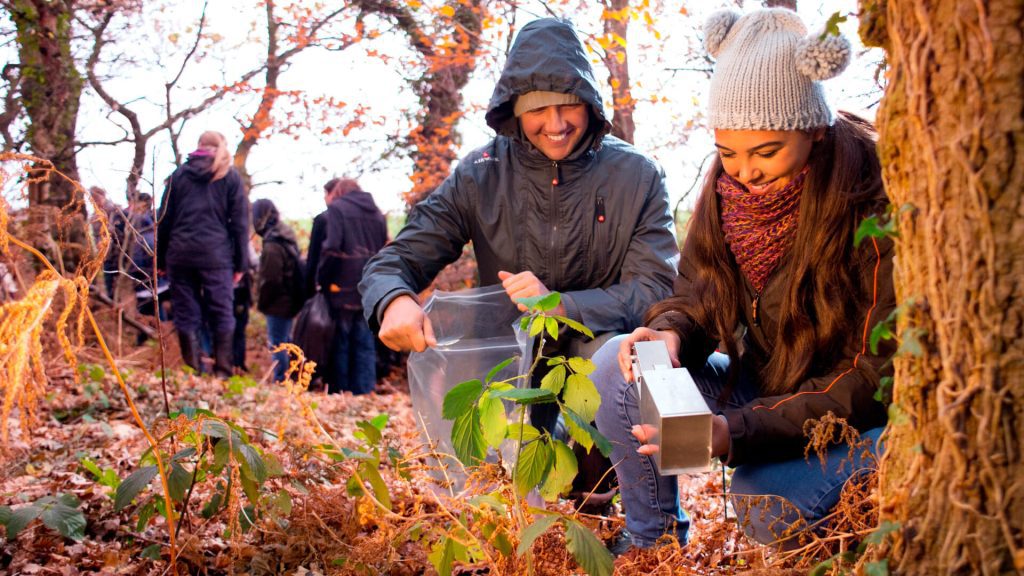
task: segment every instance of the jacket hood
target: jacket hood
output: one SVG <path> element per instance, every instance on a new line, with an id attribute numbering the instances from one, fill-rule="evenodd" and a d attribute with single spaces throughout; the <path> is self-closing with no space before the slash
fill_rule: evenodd
<path id="1" fill-rule="evenodd" d="M 522 28 L 513 44 L 501 75 L 493 92 L 485 117 L 487 124 L 500 135 L 522 140 L 518 122 L 512 110 L 517 96 L 534 91 L 545 91 L 574 94 L 591 107 L 591 141 L 595 146 L 601 142 L 601 138 L 610 131 L 611 125 L 604 113 L 603 102 L 586 51 L 571 24 L 554 18 L 534 20 Z"/>
<path id="2" fill-rule="evenodd" d="M 252 206 L 252 221 L 255 232 L 261 236 L 265 236 L 280 220 L 279 213 L 272 201 L 267 199 L 261 199 L 254 202 Z"/>
<path id="3" fill-rule="evenodd" d="M 183 171 L 190 179 L 200 182 L 207 182 L 213 177 L 213 170 L 214 156 L 210 155 L 191 153 L 182 167 Z"/>
<path id="4" fill-rule="evenodd" d="M 333 202 L 344 203 L 356 208 L 361 211 L 373 214 L 379 212 L 371 194 L 361 190 L 357 190 L 348 193 Z"/>

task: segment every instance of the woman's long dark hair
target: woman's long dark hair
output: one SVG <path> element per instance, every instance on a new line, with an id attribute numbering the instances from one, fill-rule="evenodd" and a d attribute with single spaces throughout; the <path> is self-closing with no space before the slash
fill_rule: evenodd
<path id="1" fill-rule="evenodd" d="M 856 301 L 860 299 L 859 269 L 853 246 L 854 231 L 865 216 L 885 210 L 886 202 L 875 144 L 876 133 L 870 122 L 849 113 L 840 113 L 834 125 L 828 128 L 823 140 L 814 144 L 808 162 L 810 168 L 800 202 L 799 224 L 790 254 L 788 286 L 784 295 L 774 347 L 761 374 L 760 388 L 766 395 L 792 392 L 818 366 L 832 364 L 852 330 L 858 330 Z M 736 334 L 744 291 L 738 268 L 722 232 L 716 183 L 724 168 L 717 157 L 703 185 L 686 240 L 696 271 L 692 286 L 693 296 L 674 297 L 656 304 L 648 313 L 649 318 L 680 308 L 711 337 L 721 341 L 734 366 L 738 365 Z"/>

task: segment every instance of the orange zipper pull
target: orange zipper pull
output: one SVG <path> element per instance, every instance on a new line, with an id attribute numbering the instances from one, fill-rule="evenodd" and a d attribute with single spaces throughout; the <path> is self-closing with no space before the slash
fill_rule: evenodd
<path id="1" fill-rule="evenodd" d="M 756 327 L 760 325 L 759 318 L 759 306 L 760 292 L 755 297 L 752 302 L 752 325 Z"/>

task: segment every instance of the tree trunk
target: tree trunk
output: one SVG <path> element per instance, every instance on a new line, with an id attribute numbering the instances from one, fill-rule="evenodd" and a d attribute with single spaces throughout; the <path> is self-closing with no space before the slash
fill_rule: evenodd
<path id="1" fill-rule="evenodd" d="M 1024 306 L 1024 54 L 1022 0 L 968 0 L 902 1 L 866 0 L 861 3 L 862 36 L 887 48 L 890 80 L 878 114 L 880 152 L 886 187 L 895 207 L 910 206 L 899 217 L 899 240 L 895 274 L 898 301 L 909 305 L 897 324 L 905 346 L 917 330 L 921 349 L 897 358 L 887 457 L 882 460 L 880 493 L 882 518 L 900 523 L 901 529 L 892 553 L 897 572 L 909 574 L 1004 574 L 1024 572 Z"/>
<path id="2" fill-rule="evenodd" d="M 73 270 L 88 254 L 88 246 L 83 193 L 77 183 L 78 176 L 75 153 L 77 113 L 83 83 L 71 54 L 71 42 L 74 2 L 70 0 L 15 0 L 9 9 L 16 28 L 21 70 L 21 90 L 24 107 L 29 119 L 28 142 L 33 155 L 52 164 L 52 168 L 63 174 L 66 178 L 53 173 L 46 162 L 35 163 L 31 175 L 33 179 L 29 186 L 30 220 L 30 237 L 57 264 Z"/>
<path id="3" fill-rule="evenodd" d="M 605 12 L 602 17 L 606 41 L 604 62 L 609 72 L 609 83 L 612 88 L 613 104 L 612 135 L 630 143 L 634 142 L 635 125 L 633 115 L 635 103 L 631 93 L 627 50 L 626 43 L 629 19 L 629 0 L 611 0 L 605 4 Z"/>
<path id="4" fill-rule="evenodd" d="M 280 24 L 274 13 L 275 6 L 273 0 L 268 0 L 265 4 L 268 41 L 266 62 L 265 83 L 257 110 L 244 130 L 242 138 L 234 153 L 233 162 L 236 169 L 241 177 L 246 191 L 251 189 L 251 176 L 247 169 L 247 160 L 252 150 L 256 145 L 261 136 L 272 124 L 271 112 L 280 93 L 278 89 L 278 81 L 283 63 L 278 56 L 278 29 Z"/>

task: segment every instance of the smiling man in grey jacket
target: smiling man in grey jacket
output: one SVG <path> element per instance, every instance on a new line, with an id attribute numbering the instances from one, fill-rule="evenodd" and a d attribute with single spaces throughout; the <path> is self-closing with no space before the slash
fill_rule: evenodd
<path id="1" fill-rule="evenodd" d="M 501 283 L 511 299 L 562 292 L 561 313 L 586 325 L 597 334 L 627 332 L 640 325 L 646 308 L 670 294 L 678 255 L 662 170 L 655 162 L 626 143 L 608 134 L 610 127 L 585 49 L 570 24 L 554 19 L 541 19 L 527 24 L 518 35 L 490 101 L 485 121 L 498 133 L 487 145 L 469 154 L 431 195 L 417 206 L 399 236 L 367 264 L 360 287 L 366 318 L 383 342 L 392 349 L 421 351 L 436 344 L 428 318 L 424 315 L 417 296 L 446 265 L 458 259 L 466 242 L 473 242 L 481 285 Z"/>

